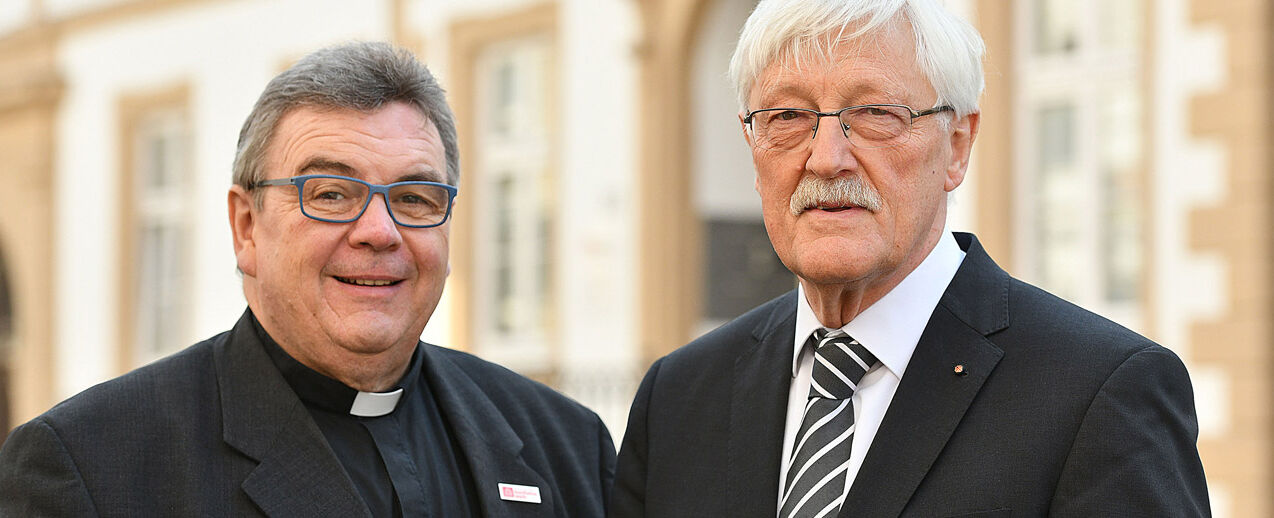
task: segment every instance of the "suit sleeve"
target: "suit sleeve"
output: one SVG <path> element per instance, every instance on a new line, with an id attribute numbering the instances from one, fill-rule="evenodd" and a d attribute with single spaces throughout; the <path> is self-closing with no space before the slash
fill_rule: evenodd
<path id="1" fill-rule="evenodd" d="M 647 418 L 651 395 L 661 360 L 654 363 L 645 376 L 638 390 L 631 408 L 626 429 L 621 444 L 616 466 L 615 484 L 611 494 L 608 517 L 614 518 L 645 517 L 645 500 L 648 446 L 647 439 Z"/>
<path id="2" fill-rule="evenodd" d="M 1050 516 L 1210 516 L 1206 482 L 1196 445 L 1198 429 L 1191 385 L 1184 365 L 1172 352 L 1156 346 L 1133 354 L 1111 374 L 1090 404 L 1065 465 L 1052 502 Z"/>
<path id="3" fill-rule="evenodd" d="M 40 417 L 13 430 L 0 451 L 0 516 L 40 516 L 45 517 L 98 516 L 87 489 L 73 460 L 54 428 Z"/>

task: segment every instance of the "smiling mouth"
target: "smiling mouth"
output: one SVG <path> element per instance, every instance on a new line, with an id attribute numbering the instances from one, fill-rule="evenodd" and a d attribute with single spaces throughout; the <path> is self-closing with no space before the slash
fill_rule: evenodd
<path id="1" fill-rule="evenodd" d="M 401 282 L 401 280 L 382 280 L 360 279 L 355 279 L 336 276 L 332 276 L 337 280 L 342 283 L 360 286 L 366 286 L 379 287 L 395 285 Z"/>

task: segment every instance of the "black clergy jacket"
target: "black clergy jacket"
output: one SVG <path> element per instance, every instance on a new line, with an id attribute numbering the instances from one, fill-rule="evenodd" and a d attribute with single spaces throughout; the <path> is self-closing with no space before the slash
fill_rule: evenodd
<path id="1" fill-rule="evenodd" d="M 1191 383 L 1182 362 L 1170 351 L 1126 329 L 1013 278 L 996 266 L 971 234 L 955 234 L 966 257 L 932 313 L 838 517 L 944 517 L 1053 516 L 1078 517 L 1139 516 L 1190 517 L 1210 514 L 1204 473 L 1196 447 L 1197 427 Z M 635 398 L 618 460 L 611 517 L 774 517 L 778 509 L 778 480 L 794 346 L 796 294 L 791 291 L 658 360 L 648 372 Z"/>
<path id="2" fill-rule="evenodd" d="M 84 391 L 13 431 L 0 451 L 0 516 L 269 516 L 273 517 L 368 516 L 368 510 L 306 409 L 268 357 L 245 314 L 232 330 L 190 347 L 170 357 Z M 471 473 L 483 517 L 603 517 L 614 468 L 615 452 L 609 433 L 596 414 L 547 387 L 468 354 L 422 343 L 424 373 Z M 541 503 L 502 500 L 498 483 L 538 487 Z"/>

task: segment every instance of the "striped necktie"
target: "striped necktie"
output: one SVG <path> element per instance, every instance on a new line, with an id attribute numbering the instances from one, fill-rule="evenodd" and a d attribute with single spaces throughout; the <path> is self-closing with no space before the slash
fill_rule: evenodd
<path id="1" fill-rule="evenodd" d="M 808 339 L 816 348 L 809 396 L 788 468 L 780 518 L 807 518 L 835 516 L 843 501 L 854 427 L 854 410 L 851 397 L 864 374 L 878 362 L 872 354 L 842 331 L 819 328 Z"/>

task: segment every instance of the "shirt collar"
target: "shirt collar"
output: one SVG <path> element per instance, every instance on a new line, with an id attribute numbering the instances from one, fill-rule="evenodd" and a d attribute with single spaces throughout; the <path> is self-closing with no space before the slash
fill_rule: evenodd
<path id="1" fill-rule="evenodd" d="M 951 233 L 944 229 L 942 237 L 925 259 L 893 289 L 841 328 L 871 352 L 897 377 L 901 378 L 920 338 L 939 300 L 958 269 L 965 255 Z M 822 326 L 805 296 L 803 288 L 798 282 L 797 310 L 792 375 L 796 377 L 803 348 L 810 334 Z"/>
<path id="2" fill-rule="evenodd" d="M 339 414 L 347 414 L 359 417 L 378 417 L 392 413 L 398 406 L 404 394 L 415 386 L 421 369 L 422 358 L 419 347 L 414 352 L 407 371 L 395 387 L 387 391 L 376 393 L 359 391 L 309 368 L 292 357 L 269 336 L 253 314 L 252 324 L 267 353 L 286 381 L 303 402 Z"/>

